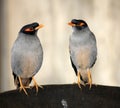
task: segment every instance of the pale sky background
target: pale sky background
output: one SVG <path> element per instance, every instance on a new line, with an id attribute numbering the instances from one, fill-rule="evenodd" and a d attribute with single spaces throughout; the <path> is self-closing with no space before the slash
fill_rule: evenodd
<path id="1" fill-rule="evenodd" d="M 35 22 L 41 23 L 46 26 L 38 31 L 38 36 L 40 39 L 43 47 L 44 53 L 44 57 L 43 64 L 39 72 L 35 75 L 36 81 L 37 79 L 38 84 L 42 85 L 53 84 L 71 84 L 76 82 L 76 77 L 71 65 L 69 57 L 69 51 L 68 47 L 69 43 L 69 37 L 73 29 L 66 24 L 74 18 L 85 20 L 88 24 L 91 30 L 95 34 L 97 41 L 98 52 L 98 56 L 97 61 L 92 70 L 93 83 L 104 85 L 115 86 L 120 86 L 120 28 L 120 0 L 3 0 L 1 9 L 1 20 L 0 31 L 2 35 L 0 36 L 1 40 L 1 60 L 0 83 L 0 90 L 1 92 L 10 90 L 15 89 L 11 68 L 10 64 L 11 48 L 16 38 L 19 31 L 23 25 Z"/>

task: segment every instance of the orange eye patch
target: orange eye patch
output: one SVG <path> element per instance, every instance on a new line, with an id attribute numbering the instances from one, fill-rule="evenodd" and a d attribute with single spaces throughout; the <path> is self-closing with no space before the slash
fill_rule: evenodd
<path id="1" fill-rule="evenodd" d="M 25 30 L 26 32 L 30 32 L 35 31 L 31 28 L 26 28 Z"/>
<path id="2" fill-rule="evenodd" d="M 79 26 L 82 26 L 86 24 L 82 22 L 82 23 L 79 24 Z"/>

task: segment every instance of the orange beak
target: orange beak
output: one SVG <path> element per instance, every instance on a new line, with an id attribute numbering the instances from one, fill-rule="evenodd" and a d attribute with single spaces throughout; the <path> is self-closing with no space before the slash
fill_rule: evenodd
<path id="1" fill-rule="evenodd" d="M 35 30 L 37 30 L 45 26 L 42 24 L 38 24 L 40 25 L 36 27 Z"/>
<path id="2" fill-rule="evenodd" d="M 76 26 L 74 23 L 70 22 L 67 24 L 71 26 Z"/>

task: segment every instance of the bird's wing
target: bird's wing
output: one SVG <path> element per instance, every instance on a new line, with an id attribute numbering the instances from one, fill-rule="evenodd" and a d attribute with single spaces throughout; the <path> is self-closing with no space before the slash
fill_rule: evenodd
<path id="1" fill-rule="evenodd" d="M 74 70 L 77 76 L 77 69 L 72 60 L 71 55 L 70 57 L 71 63 Z"/>
<path id="2" fill-rule="evenodd" d="M 94 33 L 92 31 L 90 35 L 91 37 L 95 42 L 96 44 L 96 39 Z"/>
<path id="3" fill-rule="evenodd" d="M 93 57 L 92 55 L 93 59 L 92 57 L 93 61 L 90 66 L 90 67 L 94 67 L 93 66 L 95 63 L 97 59 L 97 44 L 95 36 L 92 31 L 91 33 L 91 37 L 94 41 L 95 42 L 94 45 L 94 49 L 92 49 L 93 53 L 92 52 Z"/>

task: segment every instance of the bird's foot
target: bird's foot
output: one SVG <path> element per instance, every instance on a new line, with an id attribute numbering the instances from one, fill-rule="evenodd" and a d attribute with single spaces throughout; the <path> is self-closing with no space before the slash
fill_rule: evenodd
<path id="1" fill-rule="evenodd" d="M 20 84 L 20 88 L 19 88 L 21 92 L 23 90 L 24 91 L 27 96 L 28 94 L 25 88 L 27 88 L 23 86 L 20 76 L 19 78 L 18 76 Z"/>
<path id="2" fill-rule="evenodd" d="M 78 84 L 77 82 L 79 88 L 81 89 L 81 85 L 79 81 L 78 80 Z"/>
<path id="3" fill-rule="evenodd" d="M 23 90 L 27 96 L 28 94 L 24 86 L 20 86 L 20 90 L 21 92 Z"/>
<path id="4" fill-rule="evenodd" d="M 34 85 L 36 88 L 36 93 L 38 93 L 38 87 L 42 88 L 43 90 L 43 87 L 38 85 L 35 79 L 33 78 L 35 77 L 32 77 L 33 83 L 34 81 Z"/>

